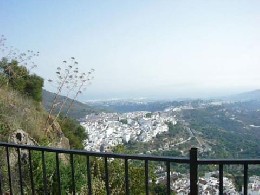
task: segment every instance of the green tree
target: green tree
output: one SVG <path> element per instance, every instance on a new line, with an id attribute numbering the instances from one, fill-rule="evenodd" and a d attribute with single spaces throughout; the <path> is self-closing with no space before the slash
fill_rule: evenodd
<path id="1" fill-rule="evenodd" d="M 83 144 L 84 140 L 86 140 L 88 136 L 84 127 L 82 126 L 74 119 L 64 117 L 60 117 L 59 120 L 61 127 L 62 130 L 65 135 L 70 141 L 70 146 L 75 149 L 84 149 L 84 145 Z"/>
<path id="2" fill-rule="evenodd" d="M 120 119 L 120 122 L 124 124 L 127 124 L 127 119 Z"/>
<path id="3" fill-rule="evenodd" d="M 147 118 L 151 118 L 152 114 L 153 113 L 146 113 L 145 116 Z"/>
<path id="4" fill-rule="evenodd" d="M 35 74 L 31 75 L 29 75 L 27 81 L 26 79 L 26 84 L 24 90 L 24 92 L 30 96 L 35 100 L 39 102 L 42 100 L 42 89 L 44 81 L 43 79 Z"/>
<path id="5" fill-rule="evenodd" d="M 36 67 L 35 63 L 33 62 L 33 58 L 39 56 L 39 52 L 35 53 L 35 52 L 31 50 L 27 50 L 26 52 L 21 52 L 17 49 L 10 47 L 6 45 L 6 38 L 2 35 L 0 38 L 0 59 L 1 57 L 0 64 L 0 85 L 1 87 L 5 85 L 8 87 L 12 87 L 13 89 L 30 96 L 35 100 L 39 102 L 41 100 L 43 83 L 43 79 L 35 74 L 31 75 L 30 70 Z"/>

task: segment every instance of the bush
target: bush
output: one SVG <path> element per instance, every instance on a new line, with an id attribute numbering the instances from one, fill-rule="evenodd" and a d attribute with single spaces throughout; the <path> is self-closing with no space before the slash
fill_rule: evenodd
<path id="1" fill-rule="evenodd" d="M 84 149 L 84 145 L 83 144 L 84 140 L 86 140 L 88 136 L 84 127 L 79 124 L 79 122 L 74 119 L 61 117 L 60 116 L 59 123 L 64 134 L 70 141 L 70 144 L 71 148 L 78 149 Z"/>
<path id="2" fill-rule="evenodd" d="M 2 59 L 0 62 L 0 71 L 1 69 L 0 82 L 1 86 L 6 85 L 11 87 L 15 90 L 16 90 L 33 98 L 35 101 L 40 102 L 42 99 L 42 89 L 44 82 L 44 80 L 40 77 L 34 74 L 31 75 L 26 67 L 18 65 L 17 61 L 11 61 L 10 63 L 5 60 L 7 59 Z"/>
<path id="3" fill-rule="evenodd" d="M 29 75 L 28 79 L 26 83 L 26 85 L 24 89 L 24 92 L 30 96 L 36 101 L 38 102 L 42 101 L 42 89 L 44 81 L 42 78 L 34 74 L 33 75 Z"/>

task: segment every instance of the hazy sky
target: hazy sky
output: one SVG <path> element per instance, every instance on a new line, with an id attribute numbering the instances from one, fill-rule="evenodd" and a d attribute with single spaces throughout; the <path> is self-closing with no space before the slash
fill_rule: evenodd
<path id="1" fill-rule="evenodd" d="M 195 0 L 168 0 L 132 0 L 126 1 L 116 0 L 94 0 L 90 1 L 82 0 L 73 1 L 69 0 L 15 0 L 0 0 L 0 33 L 6 36 L 8 40 L 7 44 L 23 50 L 32 49 L 40 52 L 40 56 L 36 61 L 39 67 L 34 71 L 46 79 L 53 78 L 57 66 L 60 66 L 62 61 L 74 56 L 79 63 L 79 69 L 86 72 L 91 68 L 96 69 L 94 82 L 86 91 L 83 99 L 101 99 L 117 97 L 155 97 L 159 98 L 184 97 L 199 97 L 221 95 L 260 88 L 260 0 L 245 0 L 241 1 L 237 0 Z M 55 90 L 46 83 L 45 88 Z"/>

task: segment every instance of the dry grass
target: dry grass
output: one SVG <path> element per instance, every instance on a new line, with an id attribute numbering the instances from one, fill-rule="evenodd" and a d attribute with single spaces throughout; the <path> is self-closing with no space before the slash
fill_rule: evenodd
<path id="1" fill-rule="evenodd" d="M 47 114 L 41 105 L 30 98 L 15 91 L 11 89 L 1 87 L 0 90 L 0 128 L 1 140 L 6 140 L 8 135 L 17 129 L 21 129 L 29 133 L 35 140 L 39 142 L 45 139 L 44 132 L 44 127 L 47 116 Z"/>

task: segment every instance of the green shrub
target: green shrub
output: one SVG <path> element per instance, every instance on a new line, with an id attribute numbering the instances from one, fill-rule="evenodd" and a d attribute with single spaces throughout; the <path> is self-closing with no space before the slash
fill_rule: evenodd
<path id="1" fill-rule="evenodd" d="M 44 80 L 40 77 L 34 74 L 31 75 L 27 68 L 23 66 L 20 66 L 17 61 L 15 61 L 7 62 L 5 58 L 0 61 L 0 68 L 1 72 L 0 79 L 0 86 L 6 85 L 11 87 L 15 90 L 27 95 L 33 98 L 35 101 L 40 102 L 42 99 L 42 89 L 44 82 Z"/>
<path id="2" fill-rule="evenodd" d="M 88 136 L 84 127 L 79 124 L 79 122 L 74 119 L 61 117 L 59 121 L 61 128 L 65 136 L 70 140 L 70 144 L 71 148 L 78 149 L 84 149 L 84 145 L 83 144 L 84 140 L 86 140 Z"/>
<path id="3" fill-rule="evenodd" d="M 34 74 L 28 76 L 28 81 L 27 79 L 26 84 L 24 89 L 24 93 L 25 93 L 32 97 L 35 101 L 39 102 L 42 101 L 42 89 L 44 81 L 42 78 Z"/>

